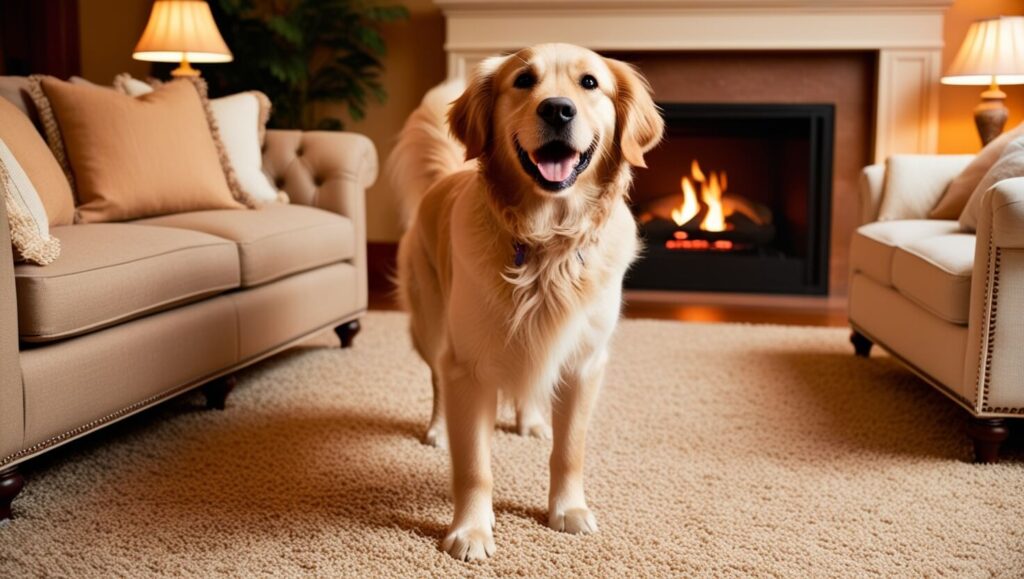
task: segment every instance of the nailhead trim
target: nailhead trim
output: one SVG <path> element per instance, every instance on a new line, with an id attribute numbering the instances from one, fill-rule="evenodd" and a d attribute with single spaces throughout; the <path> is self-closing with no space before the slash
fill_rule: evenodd
<path id="1" fill-rule="evenodd" d="M 96 428 L 158 401 L 162 399 L 166 399 L 185 391 L 193 389 L 195 385 L 175 388 L 153 396 L 68 431 L 50 438 L 41 442 L 0 459 L 0 469 L 9 463 L 22 457 L 33 454 L 68 439 Z"/>
<path id="2" fill-rule="evenodd" d="M 979 381 L 979 388 L 981 388 L 981 407 L 983 412 L 1000 412 L 1018 414 L 1024 414 L 1024 408 L 993 408 L 989 406 L 988 400 L 991 378 L 991 370 L 995 337 L 999 290 L 999 278 L 1002 253 L 1001 248 L 994 247 L 989 235 L 989 250 L 993 257 L 989 261 L 989 265 L 993 270 L 993 275 L 987 277 L 991 284 L 990 290 L 986 293 L 991 295 L 991 302 L 986 332 L 986 348 L 983 369 L 984 374 Z"/>
<path id="3" fill-rule="evenodd" d="M 986 340 L 985 345 L 979 349 L 978 374 L 976 381 L 975 396 L 973 404 L 974 409 L 983 408 L 988 370 L 987 352 L 991 344 L 989 328 L 991 324 L 991 309 L 988 316 L 983 317 L 981 330 Z M 986 256 L 985 287 L 983 298 L 987 307 L 991 307 L 990 294 L 992 282 L 992 257 L 994 250 L 991 231 L 987 238 L 988 250 Z"/>

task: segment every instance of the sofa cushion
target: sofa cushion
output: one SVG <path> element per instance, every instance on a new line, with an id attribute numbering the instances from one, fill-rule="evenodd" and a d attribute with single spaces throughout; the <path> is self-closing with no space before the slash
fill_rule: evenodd
<path id="1" fill-rule="evenodd" d="M 853 271 L 862 273 L 884 286 L 892 286 L 892 262 L 895 249 L 904 244 L 920 239 L 953 233 L 959 231 L 959 225 L 956 221 L 934 220 L 898 220 L 870 223 L 862 226 L 856 231 L 852 239 L 850 259 Z"/>
<path id="2" fill-rule="evenodd" d="M 921 239 L 904 244 L 894 252 L 892 270 L 892 285 L 903 295 L 931 313 L 949 322 L 966 325 L 969 318 L 971 279 L 975 254 L 975 236 L 971 234 L 957 233 Z"/>
<path id="3" fill-rule="evenodd" d="M 185 213 L 137 221 L 140 224 L 187 229 L 206 233 L 237 242 L 241 267 L 241 286 L 248 287 L 264 284 L 303 271 L 353 258 L 355 254 L 355 231 L 350 219 L 333 213 L 301 205 L 269 204 L 257 210 L 239 211 L 206 211 Z"/>
<path id="4" fill-rule="evenodd" d="M 30 342 L 44 342 L 81 334 L 238 287 L 240 275 L 236 249 L 230 241 L 198 232 L 125 224 L 92 224 L 57 227 L 51 231 L 61 241 L 62 253 L 61 258 L 49 266 L 18 265 L 15 270 L 20 338 Z"/>

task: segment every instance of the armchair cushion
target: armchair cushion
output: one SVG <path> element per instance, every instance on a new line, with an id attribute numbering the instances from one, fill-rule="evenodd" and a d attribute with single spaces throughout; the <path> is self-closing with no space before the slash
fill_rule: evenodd
<path id="1" fill-rule="evenodd" d="M 902 294 L 929 312 L 951 323 L 967 325 L 969 318 L 971 280 L 974 266 L 975 236 L 967 233 L 955 233 L 924 238 L 909 242 L 896 249 L 893 258 L 892 274 L 893 286 Z"/>
<path id="2" fill-rule="evenodd" d="M 61 241 L 62 257 L 49 266 L 18 265 L 15 269 L 19 335 L 24 342 L 46 342 L 85 333 L 231 289 L 239 286 L 239 269 L 237 252 L 233 243 L 204 233 L 127 224 L 93 224 L 56 227 L 51 232 Z"/>
<path id="3" fill-rule="evenodd" d="M 319 209 L 296 205 L 270 204 L 254 210 L 226 211 L 204 211 L 178 214 L 137 221 L 141 224 L 199 231 L 233 241 L 237 245 L 241 268 L 241 286 L 246 287 L 261 285 L 296 273 L 353 258 L 356 253 L 354 226 L 351 219 Z"/>
<path id="4" fill-rule="evenodd" d="M 851 264 L 853 271 L 862 273 L 884 286 L 892 286 L 892 270 L 893 258 L 896 248 L 916 240 L 954 233 L 960 229 L 956 221 L 922 220 L 875 221 L 860 227 L 855 233 L 851 245 Z"/>

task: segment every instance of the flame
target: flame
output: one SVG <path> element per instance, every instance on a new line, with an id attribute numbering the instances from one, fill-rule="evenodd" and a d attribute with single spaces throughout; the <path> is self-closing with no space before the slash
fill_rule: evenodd
<path id="1" fill-rule="evenodd" d="M 701 183 L 701 199 L 707 207 L 707 211 L 701 223 L 699 228 L 706 231 L 717 232 L 725 231 L 727 227 L 725 219 L 726 215 L 722 202 L 723 195 L 727 188 L 728 179 L 725 171 L 713 172 L 708 176 L 703 172 L 697 160 L 692 160 L 690 177 L 684 176 L 681 180 L 681 188 L 683 195 L 683 202 L 678 208 L 671 210 L 671 217 L 678 227 L 682 227 L 699 214 L 700 208 L 693 182 Z"/>
<path id="2" fill-rule="evenodd" d="M 683 205 L 677 209 L 673 209 L 671 213 L 672 218 L 676 225 L 681 227 L 687 223 L 697 215 L 700 207 L 697 199 L 696 192 L 689 178 L 684 176 L 681 180 L 681 187 L 684 197 Z"/>
<path id="3" fill-rule="evenodd" d="M 723 211 L 722 202 L 723 189 L 721 188 L 717 172 L 711 172 L 709 182 L 702 185 L 702 200 L 708 206 L 708 210 L 700 226 L 701 229 L 712 232 L 721 232 L 726 230 L 725 216 Z"/>
<path id="4" fill-rule="evenodd" d="M 697 182 L 704 183 L 706 179 L 704 174 L 701 169 L 697 160 L 693 160 L 691 164 L 691 173 L 693 177 Z"/>

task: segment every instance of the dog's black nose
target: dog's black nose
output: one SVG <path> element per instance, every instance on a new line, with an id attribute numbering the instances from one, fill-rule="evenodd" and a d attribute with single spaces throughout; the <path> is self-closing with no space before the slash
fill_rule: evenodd
<path id="1" fill-rule="evenodd" d="M 553 97 L 546 99 L 540 103 L 537 110 L 537 114 L 548 124 L 554 127 L 561 127 L 565 125 L 575 117 L 577 111 L 575 105 L 569 98 L 563 97 Z"/>

